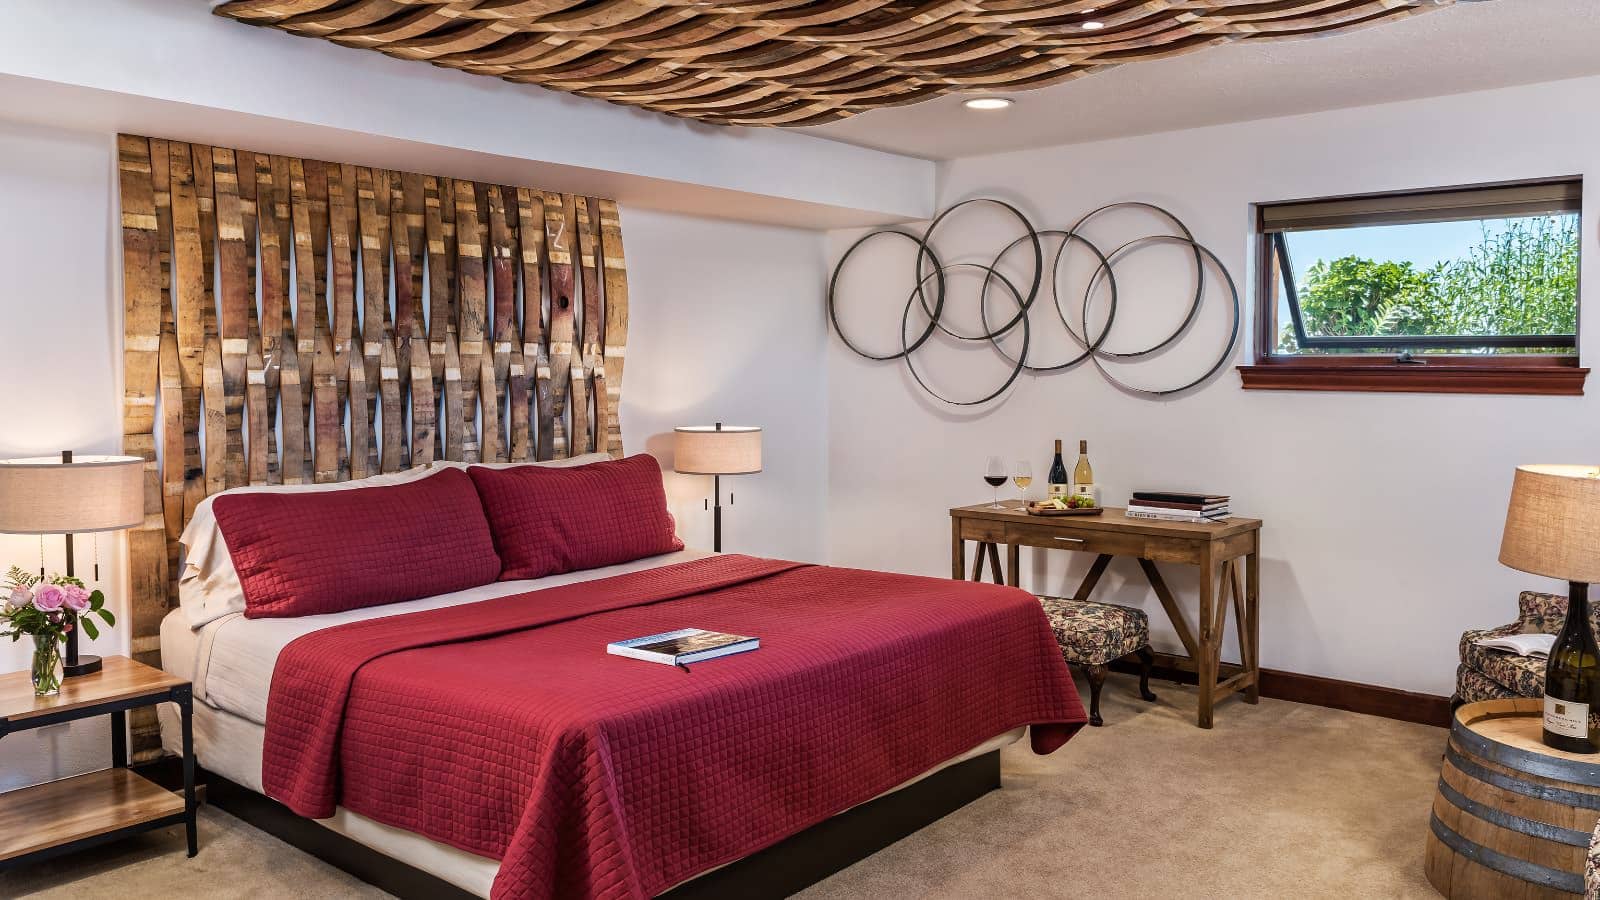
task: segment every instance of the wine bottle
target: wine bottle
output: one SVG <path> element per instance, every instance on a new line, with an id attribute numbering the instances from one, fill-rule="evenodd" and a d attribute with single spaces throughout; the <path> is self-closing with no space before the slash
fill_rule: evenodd
<path id="1" fill-rule="evenodd" d="M 1054 458 L 1048 474 L 1047 488 L 1048 498 L 1066 498 L 1070 493 L 1070 486 L 1067 473 L 1062 456 L 1062 441 L 1058 438 L 1055 442 L 1055 449 Z"/>
<path id="2" fill-rule="evenodd" d="M 1571 582 L 1569 586 L 1568 607 L 1565 622 L 1550 651 L 1546 675 L 1542 739 L 1545 744 L 1560 750 L 1577 753 L 1600 753 L 1600 737 L 1591 714 L 1600 682 L 1600 654 L 1590 623 L 1586 583 Z"/>
<path id="3" fill-rule="evenodd" d="M 1079 456 L 1074 468 L 1071 494 L 1075 496 L 1081 495 L 1093 498 L 1095 494 L 1095 489 L 1093 471 L 1087 455 L 1087 440 L 1080 440 Z"/>

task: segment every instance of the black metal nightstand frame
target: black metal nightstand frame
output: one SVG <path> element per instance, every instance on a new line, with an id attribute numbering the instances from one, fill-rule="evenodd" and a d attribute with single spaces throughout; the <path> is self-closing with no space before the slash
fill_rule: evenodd
<path id="1" fill-rule="evenodd" d="M 193 858 L 198 852 L 197 825 L 198 806 L 196 796 L 193 730 L 192 685 L 182 684 L 163 691 L 43 714 L 15 721 L 0 717 L 0 740 L 9 734 L 109 714 L 111 718 L 112 767 L 129 768 L 126 721 L 126 711 L 170 701 L 178 706 L 181 718 L 184 811 L 52 846 L 0 862 L 0 871 L 42 861 L 60 855 L 88 848 L 140 833 L 178 824 L 185 825 L 188 857 Z"/>

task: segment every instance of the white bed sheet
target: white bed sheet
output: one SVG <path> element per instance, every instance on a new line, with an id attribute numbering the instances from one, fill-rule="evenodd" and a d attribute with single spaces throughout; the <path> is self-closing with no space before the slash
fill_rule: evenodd
<path id="1" fill-rule="evenodd" d="M 293 640 L 318 630 L 347 623 L 457 605 L 644 570 L 706 557 L 708 552 L 688 549 L 622 564 L 530 580 L 500 582 L 428 598 L 332 614 L 287 618 L 249 619 L 235 612 L 205 624 L 192 634 L 196 646 L 190 669 L 168 669 L 193 681 L 196 699 L 259 724 L 265 724 L 267 703 L 271 679 L 279 653 Z M 167 646 L 168 631 L 180 626 L 187 631 L 187 619 L 174 620 L 170 615 L 162 622 L 163 649 Z"/>

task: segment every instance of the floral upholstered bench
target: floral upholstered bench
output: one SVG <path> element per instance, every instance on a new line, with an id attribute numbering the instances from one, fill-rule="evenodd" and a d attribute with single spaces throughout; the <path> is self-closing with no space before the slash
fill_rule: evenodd
<path id="1" fill-rule="evenodd" d="M 1149 645 L 1148 616 L 1138 608 L 1051 596 L 1038 595 L 1066 662 L 1083 670 L 1090 684 L 1090 726 L 1101 726 L 1103 721 L 1099 711 L 1100 693 L 1111 662 L 1132 654 L 1138 654 L 1141 666 L 1139 694 L 1148 702 L 1157 699 L 1147 686 L 1154 656 Z"/>

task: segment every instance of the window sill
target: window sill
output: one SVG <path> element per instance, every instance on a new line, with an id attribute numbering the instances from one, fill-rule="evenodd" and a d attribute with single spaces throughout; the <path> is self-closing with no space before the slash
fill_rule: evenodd
<path id="1" fill-rule="evenodd" d="M 1548 361 L 1507 364 L 1472 363 L 1435 361 L 1427 364 L 1399 364 L 1389 361 L 1342 360 L 1337 363 L 1299 358 L 1238 367 L 1244 389 L 1357 392 L 1399 392 L 1581 396 L 1589 369 L 1576 366 L 1576 361 L 1555 363 Z"/>

